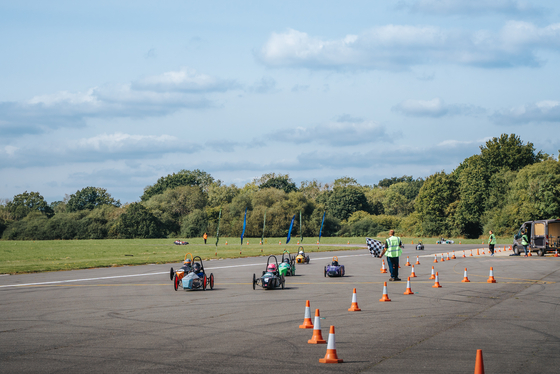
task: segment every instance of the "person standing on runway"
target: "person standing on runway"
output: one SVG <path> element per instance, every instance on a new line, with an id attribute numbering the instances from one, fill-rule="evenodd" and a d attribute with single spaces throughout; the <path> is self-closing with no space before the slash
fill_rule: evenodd
<path id="1" fill-rule="evenodd" d="M 385 245 L 386 251 L 385 253 L 387 257 L 389 270 L 391 275 L 390 281 L 398 281 L 402 280 L 398 277 L 399 257 L 402 253 L 402 249 L 404 246 L 401 241 L 400 237 L 394 236 L 394 230 L 390 230 L 389 233 L 390 237 L 386 240 Z"/>

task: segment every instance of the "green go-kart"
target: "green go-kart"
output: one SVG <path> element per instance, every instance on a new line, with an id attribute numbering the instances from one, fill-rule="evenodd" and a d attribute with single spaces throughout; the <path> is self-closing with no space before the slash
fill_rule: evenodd
<path id="1" fill-rule="evenodd" d="M 282 255 L 282 261 L 279 265 L 279 274 L 285 276 L 294 276 L 295 274 L 296 267 L 295 266 L 295 257 L 291 256 L 289 252 L 285 250 Z"/>

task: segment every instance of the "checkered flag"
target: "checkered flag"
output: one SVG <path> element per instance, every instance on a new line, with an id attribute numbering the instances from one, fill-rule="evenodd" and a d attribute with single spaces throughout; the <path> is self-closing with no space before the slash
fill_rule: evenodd
<path id="1" fill-rule="evenodd" d="M 383 256 L 384 252 L 384 244 L 377 240 L 369 238 L 366 238 L 366 242 L 368 249 L 373 257 L 375 257 L 379 258 Z"/>

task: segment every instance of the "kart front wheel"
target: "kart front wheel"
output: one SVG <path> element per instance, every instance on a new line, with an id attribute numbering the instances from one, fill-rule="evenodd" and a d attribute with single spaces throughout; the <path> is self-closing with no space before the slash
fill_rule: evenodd
<path id="1" fill-rule="evenodd" d="M 174 290 L 177 291 L 178 287 L 178 279 L 177 275 L 174 275 Z"/>
<path id="2" fill-rule="evenodd" d="M 174 281 L 173 280 L 174 276 L 174 271 L 173 267 L 171 267 L 170 272 L 170 280 Z"/>
<path id="3" fill-rule="evenodd" d="M 324 277 L 326 277 L 327 273 L 326 267 L 324 267 Z"/>
<path id="4" fill-rule="evenodd" d="M 256 281 L 256 277 L 254 273 L 253 275 L 253 290 L 255 290 Z"/>
<path id="5" fill-rule="evenodd" d="M 214 277 L 212 272 L 210 275 L 210 289 L 212 290 L 214 286 Z"/>
<path id="6" fill-rule="evenodd" d="M 204 274 L 203 279 L 203 289 L 205 292 L 207 285 L 207 279 L 206 274 Z"/>

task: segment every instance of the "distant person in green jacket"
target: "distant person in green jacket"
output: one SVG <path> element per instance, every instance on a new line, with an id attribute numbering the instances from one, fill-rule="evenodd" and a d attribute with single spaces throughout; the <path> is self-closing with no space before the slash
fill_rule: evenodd
<path id="1" fill-rule="evenodd" d="M 494 256 L 494 247 L 496 243 L 496 239 L 495 235 L 494 235 L 492 230 L 490 230 L 489 233 L 490 234 L 489 241 L 489 251 L 491 252 L 491 256 Z"/>
<path id="2" fill-rule="evenodd" d="M 526 232 L 523 231 L 522 234 L 522 243 L 521 243 L 524 249 L 525 254 L 524 257 L 528 257 L 527 252 L 527 248 L 529 243 L 528 241 L 528 237 L 526 233 Z"/>

